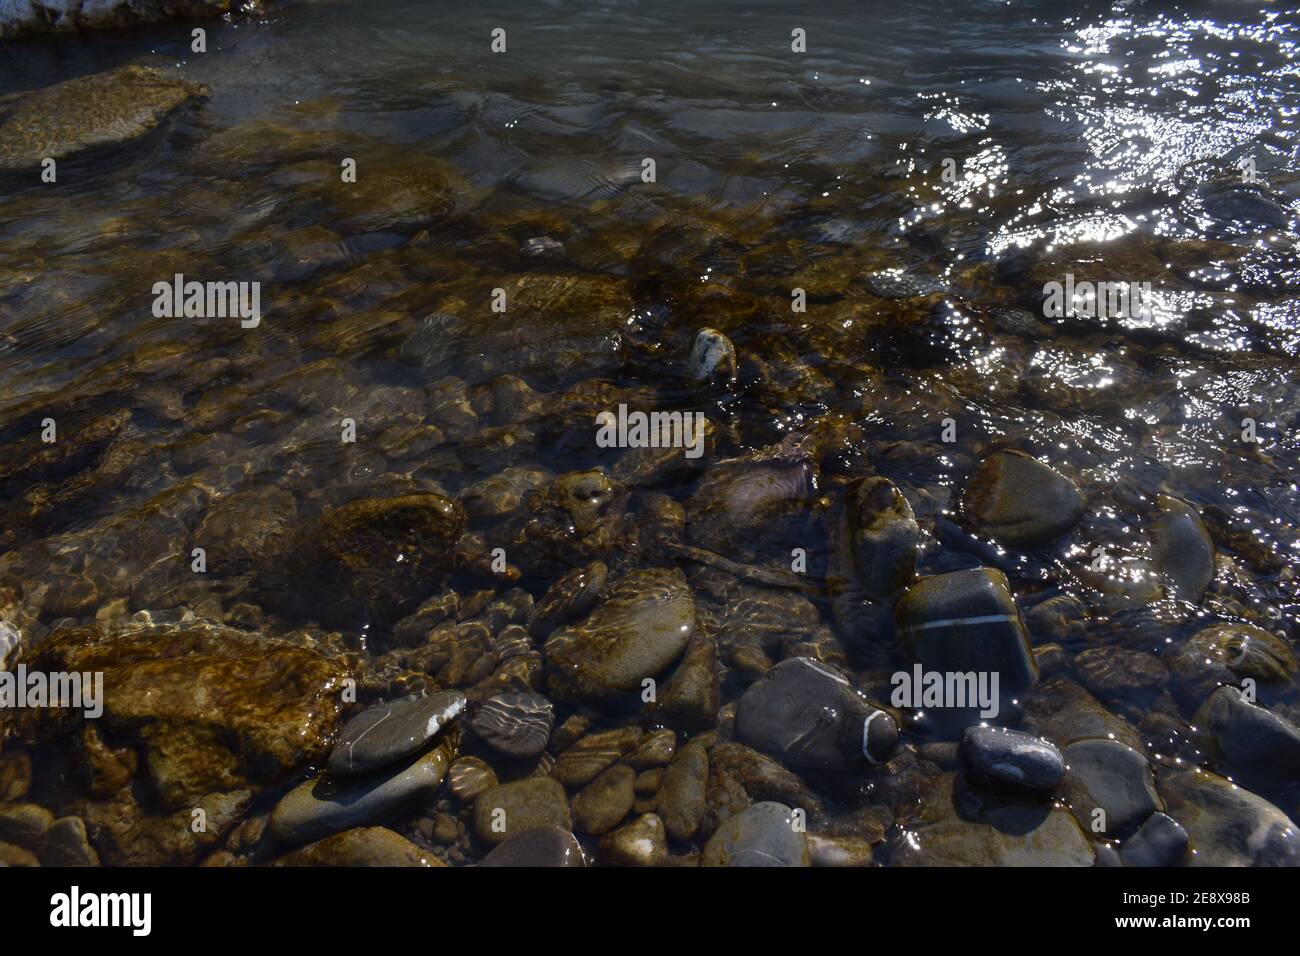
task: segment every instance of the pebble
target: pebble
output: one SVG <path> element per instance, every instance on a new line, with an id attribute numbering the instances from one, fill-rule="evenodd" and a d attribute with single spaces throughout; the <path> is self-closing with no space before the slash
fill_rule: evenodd
<path id="1" fill-rule="evenodd" d="M 1224 686 L 1214 691 L 1206 700 L 1193 718 L 1193 722 L 1209 740 L 1211 754 L 1234 779 L 1239 779 L 1253 789 L 1267 789 L 1288 784 L 1300 778 L 1300 727 L 1264 707 L 1246 700 L 1238 687 Z"/>
<path id="2" fill-rule="evenodd" d="M 1120 849 L 1120 856 L 1124 866 L 1141 867 L 1164 867 L 1178 865 L 1183 859 L 1189 847 L 1189 837 L 1187 831 L 1173 818 L 1162 812 L 1156 812 L 1151 815 L 1135 834 L 1123 843 Z"/>
<path id="3" fill-rule="evenodd" d="M 664 824 L 658 816 L 652 813 L 647 813 L 628 824 L 602 837 L 598 845 L 597 854 L 606 865 L 634 867 L 655 867 L 667 862 L 668 854 Z"/>
<path id="4" fill-rule="evenodd" d="M 671 675 L 658 690 L 655 700 L 646 703 L 645 710 L 650 720 L 663 723 L 682 731 L 695 731 L 710 728 L 716 723 L 720 700 L 717 645 L 713 637 L 696 633 L 688 644 L 681 660 Z"/>
<path id="5" fill-rule="evenodd" d="M 1186 829 L 1192 848 L 1189 863 L 1196 866 L 1267 866 L 1290 867 L 1300 866 L 1300 830 L 1281 810 L 1263 798 L 1215 774 L 1199 770 L 1188 770 L 1162 775 L 1159 785 L 1161 793 L 1168 803 L 1168 812 Z"/>
<path id="6" fill-rule="evenodd" d="M 583 567 L 573 569 L 552 584 L 535 608 L 528 627 L 530 635 L 537 640 L 544 640 L 559 626 L 586 616 L 594 606 L 608 580 L 608 569 L 604 562 L 597 560 Z"/>
<path id="7" fill-rule="evenodd" d="M 688 370 L 692 377 L 698 381 L 727 385 L 733 384 L 736 380 L 738 371 L 738 362 L 735 347 L 728 337 L 715 329 L 703 328 L 695 336 L 688 360 Z"/>
<path id="8" fill-rule="evenodd" d="M 554 777 L 566 786 L 573 787 L 585 785 L 631 750 L 641 739 L 642 731 L 637 727 L 624 727 L 588 735 L 560 754 L 552 771 Z"/>
<path id="9" fill-rule="evenodd" d="M 661 729 L 644 735 L 637 746 L 625 759 L 626 764 L 636 769 L 644 769 L 650 767 L 662 767 L 668 765 L 672 759 L 676 750 L 677 735 L 672 729 Z"/>
<path id="10" fill-rule="evenodd" d="M 360 774 L 385 766 L 418 751 L 460 714 L 466 704 L 465 695 L 457 691 L 441 691 L 425 697 L 409 697 L 372 706 L 353 718 L 342 728 L 328 760 L 327 769 L 334 775 Z"/>
<path id="11" fill-rule="evenodd" d="M 564 788 L 557 780 L 547 777 L 530 777 L 500 785 L 480 795 L 474 806 L 474 827 L 476 835 L 486 843 L 496 846 L 517 835 L 539 826 L 556 826 L 568 830 L 572 827 L 569 805 Z"/>
<path id="12" fill-rule="evenodd" d="M 1143 696 L 1160 694 L 1168 682 L 1169 672 L 1162 660 L 1154 655 L 1117 646 L 1089 647 L 1077 655 L 1074 661 L 1076 671 L 1085 687 L 1099 698 L 1129 703 Z"/>
<path id="13" fill-rule="evenodd" d="M 431 852 L 423 849 L 394 831 L 381 827 L 361 827 L 338 833 L 294 850 L 275 861 L 276 867 L 441 867 L 446 865 Z"/>
<path id="14" fill-rule="evenodd" d="M 554 723 L 554 709 L 551 703 L 541 695 L 525 693 L 509 693 L 492 697 L 477 706 L 468 720 L 469 727 L 494 749 L 510 757 L 527 758 L 536 756 L 546 749 Z"/>
<path id="15" fill-rule="evenodd" d="M 1042 738 L 1020 731 L 984 726 L 969 729 L 964 737 L 962 751 L 973 768 L 989 778 L 1034 790 L 1050 792 L 1060 783 L 1065 772 L 1064 758 L 1057 746 Z"/>
<path id="16" fill-rule="evenodd" d="M 573 833 L 561 827 L 545 825 L 536 827 L 507 840 L 488 853 L 479 865 L 487 867 L 585 867 L 587 863 L 581 846 Z"/>
<path id="17" fill-rule="evenodd" d="M 708 752 L 701 743 L 692 740 L 683 747 L 666 770 L 657 795 L 656 806 L 668 833 L 674 840 L 685 841 L 692 839 L 698 830 L 705 811 L 705 800 L 709 766 Z"/>
<path id="18" fill-rule="evenodd" d="M 639 772 L 634 782 L 634 791 L 638 797 L 654 796 L 659 790 L 666 770 L 661 767 L 654 767 Z"/>
<path id="19" fill-rule="evenodd" d="M 451 749 L 445 743 L 402 764 L 393 765 L 367 775 L 335 777 L 327 774 L 300 784 L 283 797 L 270 815 L 269 830 L 276 839 L 287 844 L 309 843 L 334 833 L 382 821 L 397 812 L 421 794 L 433 792 L 443 781 L 451 760 Z"/>
<path id="20" fill-rule="evenodd" d="M 1004 545 L 1012 547 L 1032 547 L 1044 544 L 1073 527 L 1082 516 L 1087 500 L 1075 483 L 1051 467 L 1020 451 L 1002 450 L 993 453 L 982 461 L 967 485 L 961 503 L 962 513 L 975 527 Z"/>
<path id="21" fill-rule="evenodd" d="M 703 852 L 700 865 L 710 867 L 806 867 L 812 865 L 805 834 L 796 828 L 797 821 L 790 807 L 766 800 L 723 822 L 710 838 Z"/>
<path id="22" fill-rule="evenodd" d="M 473 803 L 480 794 L 498 784 L 497 774 L 485 761 L 473 756 L 461 756 L 451 766 L 448 776 L 448 789 L 453 797 L 463 803 Z"/>
<path id="23" fill-rule="evenodd" d="M 1063 749 L 1067 768 L 1060 792 L 1083 827 L 1093 830 L 1094 811 L 1100 808 L 1105 814 L 1100 832 L 1109 835 L 1122 835 L 1138 826 L 1154 812 L 1165 810 L 1164 802 L 1156 791 L 1151 767 L 1142 753 L 1117 741 L 1106 739 L 1078 740 Z"/>
<path id="24" fill-rule="evenodd" d="M 626 764 L 617 764 L 603 772 L 575 796 L 572 802 L 572 813 L 575 826 L 581 831 L 595 835 L 607 833 L 623 821 L 632 809 L 635 799 L 634 788 L 635 770 Z"/>
<path id="25" fill-rule="evenodd" d="M 1178 599 L 1194 603 L 1199 602 L 1215 573 L 1215 549 L 1208 532 L 1200 517 L 1190 505 L 1173 497 L 1162 495 L 1157 500 L 1161 513 L 1151 526 L 1153 558 L 1169 585 L 1171 593 Z"/>
<path id="26" fill-rule="evenodd" d="M 799 657 L 784 660 L 748 688 L 737 705 L 735 731 L 740 742 L 778 757 L 788 766 L 824 770 L 845 770 L 880 764 L 891 757 L 898 743 L 898 728 L 891 715 L 875 706 L 827 664 Z"/>

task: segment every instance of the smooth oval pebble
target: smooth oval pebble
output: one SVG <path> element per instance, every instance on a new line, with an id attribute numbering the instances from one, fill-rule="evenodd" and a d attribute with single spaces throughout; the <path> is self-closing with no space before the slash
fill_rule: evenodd
<path id="1" fill-rule="evenodd" d="M 581 846 L 575 836 L 564 828 L 549 825 L 536 827 L 509 839 L 488 853 L 479 865 L 487 867 L 586 867 L 586 861 Z"/>
<path id="2" fill-rule="evenodd" d="M 965 736 L 962 749 L 967 759 L 974 768 L 990 778 L 1034 790 L 1051 791 L 1060 783 L 1065 771 L 1063 754 L 1055 745 L 1044 739 L 1024 732 L 980 725 L 970 729 Z"/>
<path id="3" fill-rule="evenodd" d="M 465 695 L 457 691 L 443 691 L 424 697 L 410 697 L 374 705 L 352 719 L 342 729 L 330 755 L 327 767 L 332 774 L 343 775 L 363 773 L 392 763 L 419 750 L 462 711 L 466 703 Z"/>
<path id="4" fill-rule="evenodd" d="M 488 699 L 477 707 L 468 721 L 470 728 L 494 749 L 509 756 L 525 758 L 536 756 L 546 748 L 554 722 L 554 709 L 550 701 L 540 695 L 521 693 L 500 694 Z"/>
<path id="5" fill-rule="evenodd" d="M 795 828 L 793 812 L 788 806 L 774 802 L 760 802 L 724 822 L 711 837 L 704 850 L 700 865 L 712 867 L 806 867 L 811 864 L 805 834 Z"/>

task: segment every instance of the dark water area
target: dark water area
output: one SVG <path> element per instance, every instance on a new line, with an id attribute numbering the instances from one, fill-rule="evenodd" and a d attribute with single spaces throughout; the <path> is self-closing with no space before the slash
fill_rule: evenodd
<path id="1" fill-rule="evenodd" d="M 205 23 L 207 52 L 191 51 L 191 22 L 0 42 L 0 649 L 34 670 L 104 672 L 103 718 L 68 710 L 1 712 L 0 845 L 8 817 L 84 819 L 83 844 L 106 864 L 320 862 L 357 846 L 292 851 L 330 833 L 385 824 L 406 840 L 372 851 L 471 865 L 536 824 L 573 829 L 591 863 L 1021 864 L 1300 864 L 1300 698 L 1295 650 L 1300 559 L 1300 14 L 1281 3 L 992 2 L 754 3 L 442 3 L 331 0 Z M 19 162 L 131 111 L 129 89 L 54 100 L 41 120 L 7 121 L 53 85 L 130 66 L 157 69 L 205 88 L 155 126 L 60 154 L 56 184 Z M 324 769 L 349 717 L 409 694 L 439 695 L 440 727 L 414 765 L 387 762 L 360 775 Z M 196 280 L 260 284 L 259 320 L 159 310 L 156 286 Z M 1000 679 L 994 717 L 951 702 L 893 699 L 912 670 Z M 684 415 L 675 448 L 609 447 L 599 425 L 620 410 Z M 320 787 L 395 779 L 403 798 L 339 816 Z M 1110 284 L 1110 305 L 1051 305 L 1087 284 Z M 1051 741 L 1020 739 L 963 737 L 981 719 Z M 201 835 L 181 826 L 199 806 L 212 824 Z"/>

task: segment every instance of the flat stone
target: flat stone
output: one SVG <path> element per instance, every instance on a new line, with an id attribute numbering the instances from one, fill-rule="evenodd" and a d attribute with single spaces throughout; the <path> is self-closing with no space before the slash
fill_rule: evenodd
<path id="1" fill-rule="evenodd" d="M 636 776 L 635 769 L 625 764 L 618 764 L 607 769 L 575 796 L 572 802 L 572 812 L 574 823 L 579 830 L 594 835 L 601 835 L 611 830 L 623 821 L 632 809 L 635 799 L 633 784 Z"/>
<path id="2" fill-rule="evenodd" d="M 367 775 L 336 777 L 328 774 L 304 782 L 284 796 L 271 813 L 268 829 L 275 838 L 286 844 L 308 843 L 338 832 L 384 821 L 395 815 L 421 794 L 431 793 L 442 783 L 452 759 L 452 749 L 444 743 L 421 755 Z"/>
<path id="3" fill-rule="evenodd" d="M 1082 515 L 1086 505 L 1086 499 L 1075 483 L 1049 466 L 1020 451 L 1003 450 L 995 452 L 983 460 L 967 485 L 961 504 L 963 514 L 977 528 L 1002 544 L 1013 547 L 1031 547 L 1045 543 L 1073 527 Z"/>
<path id="4" fill-rule="evenodd" d="M 705 809 L 705 800 L 709 766 L 708 752 L 702 743 L 691 741 L 681 749 L 666 770 L 657 794 L 657 810 L 670 836 L 677 841 L 687 841 L 693 838 L 699 828 Z"/>
<path id="5" fill-rule="evenodd" d="M 539 826 L 510 838 L 491 851 L 479 865 L 489 867 L 586 867 L 586 860 L 582 848 L 575 836 L 568 830 L 555 826 Z"/>
<path id="6" fill-rule="evenodd" d="M 807 867 L 811 862 L 805 834 L 796 828 L 796 819 L 790 807 L 774 802 L 761 802 L 722 823 L 706 844 L 701 861 L 702 866 Z"/>
<path id="7" fill-rule="evenodd" d="M 485 792 L 476 800 L 474 808 L 474 827 L 476 836 L 495 847 L 510 838 L 539 826 L 557 826 L 569 831 L 572 827 L 569 805 L 563 786 L 555 779 L 539 776 L 506 783 Z"/>
<path id="8" fill-rule="evenodd" d="M 274 865 L 278 867 L 440 867 L 445 865 L 432 854 L 392 830 L 381 827 L 362 827 L 335 834 L 295 850 L 278 859 Z"/>
<path id="9" fill-rule="evenodd" d="M 968 730 L 963 741 L 963 752 L 972 766 L 986 777 L 1030 789 L 1050 792 L 1060 783 L 1065 771 L 1065 763 L 1061 751 L 1046 739 L 1019 731 L 983 726 Z"/>
<path id="10" fill-rule="evenodd" d="M 535 757 L 546 749 L 554 723 L 554 707 L 544 696 L 528 693 L 508 693 L 494 696 L 478 705 L 469 719 L 469 727 L 492 748 L 510 757 L 525 758 Z"/>
<path id="11" fill-rule="evenodd" d="M 332 774 L 347 775 L 364 773 L 395 762 L 416 752 L 453 721 L 466 705 L 466 696 L 458 691 L 441 691 L 424 697 L 408 697 L 371 706 L 346 723 L 340 732 L 326 767 Z"/>
<path id="12" fill-rule="evenodd" d="M 1094 811 L 1100 808 L 1105 814 L 1102 832 L 1111 835 L 1122 834 L 1138 826 L 1154 812 L 1164 810 L 1164 802 L 1157 793 L 1150 764 L 1142 753 L 1118 741 L 1106 739 L 1088 739 L 1073 742 L 1063 750 L 1067 768 L 1060 791 L 1082 825 L 1092 828 Z"/>

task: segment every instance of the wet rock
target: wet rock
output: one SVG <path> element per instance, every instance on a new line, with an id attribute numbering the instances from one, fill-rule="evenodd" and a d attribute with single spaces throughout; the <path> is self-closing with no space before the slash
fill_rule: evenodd
<path id="1" fill-rule="evenodd" d="M 1300 727 L 1266 708 L 1246 700 L 1239 688 L 1223 686 L 1214 691 L 1206 700 L 1193 718 L 1193 724 L 1200 728 L 1209 743 L 1209 756 L 1216 761 L 1235 779 L 1239 779 L 1253 789 L 1265 789 L 1286 784 L 1300 777 Z"/>
<path id="2" fill-rule="evenodd" d="M 545 640 L 557 627 L 585 617 L 594 606 L 606 584 L 608 576 L 608 567 L 601 561 L 595 561 L 587 565 L 570 571 L 554 583 L 536 606 L 528 626 L 530 635 L 538 640 Z"/>
<path id="3" fill-rule="evenodd" d="M 340 732 L 327 764 L 329 772 L 336 775 L 360 774 L 382 767 L 415 753 L 456 718 L 466 706 L 465 696 L 457 691 L 441 691 L 425 697 L 411 697 L 372 706 L 346 723 Z"/>
<path id="4" fill-rule="evenodd" d="M 643 679 L 655 677 L 680 656 L 694 631 L 696 614 L 694 600 L 681 570 L 646 569 L 632 572 L 615 584 L 605 602 L 596 608 L 583 623 L 557 630 L 544 646 L 552 692 L 562 699 L 594 703 L 640 692 Z"/>
<path id="5" fill-rule="evenodd" d="M 30 786 L 32 773 L 31 760 L 27 753 L 21 750 L 13 750 L 0 755 L 0 802 L 20 802 L 26 795 Z M 4 666 L 0 665 L 0 671 Z"/>
<path id="6" fill-rule="evenodd" d="M 634 782 L 634 792 L 639 797 L 651 797 L 658 793 L 666 770 L 661 767 L 653 767 L 639 772 Z"/>
<path id="7" fill-rule="evenodd" d="M 327 774 L 304 782 L 284 796 L 271 813 L 268 830 L 277 840 L 290 845 L 311 842 L 340 831 L 382 822 L 396 815 L 422 794 L 433 793 L 442 782 L 455 753 L 447 741 L 426 753 L 367 775 L 336 777 Z"/>
<path id="8" fill-rule="evenodd" d="M 1107 738 L 1116 740 L 1135 750 L 1141 750 L 1143 743 L 1138 731 L 1120 717 L 1112 713 L 1086 691 L 1065 678 L 1053 678 L 1040 685 L 1029 699 L 1025 711 L 1025 728 L 1050 740 L 1061 748 L 1075 741 L 1090 738 Z"/>
<path id="9" fill-rule="evenodd" d="M 40 863 L 35 855 L 29 851 L 0 840 L 0 868 L 7 867 L 38 867 Z"/>
<path id="10" fill-rule="evenodd" d="M 623 540 L 628 494 L 627 488 L 599 469 L 561 474 L 539 490 L 526 494 L 523 506 L 489 534 L 489 545 L 501 547 L 528 572 L 544 577 L 565 574 L 573 568 L 613 554 Z"/>
<path id="11" fill-rule="evenodd" d="M 728 337 L 719 331 L 705 327 L 698 332 L 693 342 L 687 364 L 690 375 L 697 381 L 722 385 L 734 384 L 738 371 L 738 362 L 734 345 Z"/>
<path id="12" fill-rule="evenodd" d="M 157 127 L 171 111 L 207 95 L 204 87 L 167 72 L 148 67 L 128 66 L 114 70 L 76 78 L 21 96 L 6 114 L 0 114 L 0 170 L 19 170 L 38 167 L 45 158 L 59 159 L 96 147 L 114 146 L 136 138 Z"/>
<path id="13" fill-rule="evenodd" d="M 653 812 L 641 816 L 632 822 L 606 835 L 600 840 L 597 853 L 605 865 L 635 867 L 652 867 L 661 865 L 667 861 L 668 853 L 663 822 Z"/>
<path id="14" fill-rule="evenodd" d="M 573 821 L 579 830 L 596 836 L 606 833 L 623 821 L 631 810 L 635 799 L 633 784 L 636 776 L 635 769 L 625 764 L 618 764 L 607 769 L 575 796 L 572 802 Z"/>
<path id="15" fill-rule="evenodd" d="M 1151 525 L 1152 553 L 1174 596 L 1182 600 L 1194 603 L 1198 602 L 1213 578 L 1215 569 L 1215 550 L 1208 532 L 1196 511 L 1187 504 L 1169 496 L 1161 495 L 1157 500 L 1161 513 Z"/>
<path id="16" fill-rule="evenodd" d="M 554 722 L 554 708 L 546 698 L 535 694 L 513 693 L 494 696 L 477 706 L 469 721 L 469 727 L 492 748 L 508 756 L 523 758 L 535 757 L 546 748 Z"/>
<path id="17" fill-rule="evenodd" d="M 659 689 L 655 700 L 647 703 L 644 709 L 650 721 L 662 723 L 682 731 L 693 731 L 706 729 L 715 725 L 720 702 L 720 692 L 717 669 L 717 646 L 713 638 L 697 632 L 690 640 L 679 664 Z"/>
<path id="18" fill-rule="evenodd" d="M 706 844 L 700 865 L 713 867 L 728 866 L 804 867 L 811 864 L 806 837 L 790 807 L 774 802 L 761 802 L 722 823 Z"/>
<path id="19" fill-rule="evenodd" d="M 705 809 L 705 797 L 709 766 L 708 753 L 702 744 L 693 740 L 682 748 L 667 769 L 657 793 L 657 810 L 669 835 L 675 840 L 686 841 L 692 839 L 699 828 Z"/>
<path id="20" fill-rule="evenodd" d="M 961 501 L 962 513 L 971 524 L 1000 543 L 1012 547 L 1033 547 L 1044 544 L 1073 527 L 1082 515 L 1088 501 L 1075 483 L 1050 466 L 1020 451 L 1005 450 L 995 452 L 983 460 L 967 485 Z"/>
<path id="21" fill-rule="evenodd" d="M 274 865 L 280 867 L 436 867 L 445 865 L 432 854 L 391 830 L 381 827 L 361 827 L 336 834 L 290 852 L 276 861 Z"/>
<path id="22" fill-rule="evenodd" d="M 384 231 L 411 231 L 438 221 L 454 211 L 459 196 L 466 191 L 466 184 L 451 164 L 434 156 L 402 155 L 374 156 L 365 172 L 352 183 L 332 183 L 320 190 L 322 197 L 336 209 L 340 217 L 340 226 L 345 232 L 354 234 Z"/>
<path id="23" fill-rule="evenodd" d="M 827 666 L 806 658 L 790 658 L 773 667 L 764 678 L 749 686 L 737 706 L 735 730 L 737 738 L 745 744 L 778 757 L 789 766 L 823 770 L 846 770 L 877 765 L 890 759 L 898 743 L 898 728 L 892 717 L 854 690 L 845 678 Z"/>
<path id="24" fill-rule="evenodd" d="M 1024 620 L 1027 628 L 1036 641 L 1041 643 L 1066 641 L 1076 636 L 1081 631 L 1086 619 L 1086 611 L 1081 601 L 1072 595 L 1058 595 L 1040 603 L 1024 614 Z"/>
<path id="25" fill-rule="evenodd" d="M 459 500 L 470 519 L 477 521 L 500 518 L 517 511 L 528 495 L 544 487 L 550 477 L 545 471 L 516 467 L 510 467 L 470 486 L 460 496 Z"/>
<path id="26" fill-rule="evenodd" d="M 1096 820 L 1095 810 L 1104 810 L 1101 832 L 1111 835 L 1123 834 L 1138 826 L 1154 812 L 1164 810 L 1164 802 L 1156 791 L 1151 767 L 1142 753 L 1118 741 L 1106 739 L 1090 739 L 1073 742 L 1063 750 L 1067 768 L 1061 788 L 1061 793 L 1082 825 L 1091 828 Z"/>
<path id="27" fill-rule="evenodd" d="M 737 743 L 723 743 L 709 750 L 709 774 L 706 787 L 705 812 L 699 829 L 705 836 L 714 832 L 721 823 L 757 802 L 774 801 L 805 810 L 810 818 L 821 812 L 822 802 L 799 777 L 775 761 L 748 747 Z"/>
<path id="28" fill-rule="evenodd" d="M 282 558 L 292 544 L 298 524 L 297 508 L 292 494 L 276 488 L 259 488 L 240 492 L 212 501 L 193 537 L 192 546 L 205 548 L 209 572 L 232 576 L 252 572 Z"/>
<path id="29" fill-rule="evenodd" d="M 1154 696 L 1163 690 L 1168 681 L 1168 671 L 1161 659 L 1149 654 L 1114 646 L 1089 648 L 1079 653 L 1073 662 L 1080 679 L 1086 688 L 1101 699 L 1131 702 L 1144 696 Z"/>
<path id="30" fill-rule="evenodd" d="M 560 754 L 553 770 L 554 777 L 569 787 L 584 785 L 631 750 L 641 740 L 641 730 L 635 727 L 625 727 L 585 736 Z"/>
<path id="31" fill-rule="evenodd" d="M 484 793 L 476 800 L 474 808 L 474 829 L 477 837 L 495 847 L 510 838 L 526 832 L 536 827 L 553 826 L 567 830 L 572 828 L 569 805 L 563 786 L 554 779 L 547 777 L 531 777 L 500 785 Z"/>
<path id="32" fill-rule="evenodd" d="M 211 624 L 143 625 L 123 632 L 85 626 L 58 632 L 43 642 L 28 667 L 51 672 L 104 673 L 104 728 L 135 743 L 150 784 L 169 808 L 190 807 L 201 795 L 278 782 L 324 754 L 338 717 L 340 688 L 347 673 L 342 663 L 313 649 Z M 83 711 L 56 710 L 40 716 L 59 727 L 83 722 Z M 37 729 L 43 740 L 50 729 Z"/>
<path id="33" fill-rule="evenodd" d="M 479 865 L 490 867 L 586 867 L 586 860 L 580 844 L 572 833 L 565 829 L 553 826 L 539 826 L 506 840 L 490 852 Z"/>
<path id="34" fill-rule="evenodd" d="M 0 806 L 0 840 L 34 850 L 38 847 L 47 831 L 54 824 L 54 816 L 45 808 L 33 803 L 20 803 Z"/>
<path id="35" fill-rule="evenodd" d="M 914 578 L 921 537 L 920 530 L 910 505 L 896 486 L 882 476 L 856 480 L 848 486 L 838 522 L 837 534 L 827 583 L 834 600 L 833 610 L 840 629 L 852 639 L 870 641 L 878 635 L 879 622 L 890 599 Z"/>
<path id="36" fill-rule="evenodd" d="M 427 599 L 412 613 L 398 622 L 393 629 L 393 643 L 399 646 L 410 647 L 418 646 L 425 643 L 431 631 L 440 624 L 455 617 L 459 609 L 460 603 L 459 595 L 454 591 L 449 590 Z"/>
<path id="37" fill-rule="evenodd" d="M 1187 705 L 1196 706 L 1220 685 L 1239 685 L 1245 679 L 1254 680 L 1260 689 L 1285 687 L 1300 668 L 1294 651 L 1285 640 L 1261 628 L 1246 624 L 1219 624 L 1200 630 L 1176 647 L 1169 656 L 1169 663 L 1174 675 L 1176 695 Z"/>
<path id="38" fill-rule="evenodd" d="M 1184 826 L 1190 839 L 1192 850 L 1187 863 L 1194 866 L 1300 866 L 1300 829 L 1273 804 L 1217 775 L 1198 770 L 1176 771 L 1160 779 L 1159 790 L 1169 805 L 1168 812 Z"/>
<path id="39" fill-rule="evenodd" d="M 1124 866 L 1141 867 L 1165 867 L 1178 865 L 1185 857 L 1189 844 L 1188 832 L 1176 821 L 1161 811 L 1151 815 L 1135 834 L 1123 843 L 1120 850 L 1120 856 Z"/>
<path id="40" fill-rule="evenodd" d="M 168 813 L 151 812 L 137 803 L 130 788 L 123 788 L 106 801 L 84 802 L 78 806 L 93 845 L 106 866 L 173 866 L 192 865 L 219 846 L 247 813 L 252 793 L 246 789 L 222 793 L 210 793 L 195 798 L 185 806 Z M 194 809 L 203 809 L 207 829 L 194 832 Z"/>
<path id="41" fill-rule="evenodd" d="M 920 664 L 924 672 L 998 674 L 998 711 L 1004 713 L 1031 690 L 1038 680 L 1037 667 L 1019 612 L 1011 595 L 1006 577 L 998 570 L 983 568 L 950 572 L 923 579 L 904 592 L 895 610 L 898 627 L 912 660 Z M 966 726 L 981 718 L 979 705 L 926 710 L 941 725 Z"/>
<path id="42" fill-rule="evenodd" d="M 1261 232 L 1272 229 L 1288 229 L 1294 225 L 1295 215 L 1269 193 L 1265 187 L 1232 179 L 1216 179 L 1198 185 L 1185 198 L 1184 206 L 1211 222 L 1211 236 L 1223 237 L 1257 238 Z"/>
<path id="43" fill-rule="evenodd" d="M 962 751 L 972 767 L 978 772 L 991 779 L 1035 790 L 1050 792 L 1060 783 L 1065 771 L 1065 763 L 1061 751 L 1049 741 L 1024 732 L 992 727 L 982 726 L 968 730 L 963 740 Z"/>
<path id="44" fill-rule="evenodd" d="M 458 757 L 447 772 L 447 791 L 463 804 L 472 804 L 483 792 L 488 791 L 497 785 L 497 772 L 476 757 Z"/>
<path id="45" fill-rule="evenodd" d="M 456 502 L 437 494 L 414 494 L 391 498 L 354 500 L 326 514 L 320 521 L 319 543 L 325 561 L 318 571 L 327 581 L 318 589 L 327 609 L 340 619 L 356 618 L 359 609 L 372 615 L 394 619 L 403 616 L 431 593 L 440 590 L 439 584 L 453 564 L 453 547 L 466 529 L 464 509 Z"/>
<path id="46" fill-rule="evenodd" d="M 37 853 L 42 866 L 100 866 L 100 861 L 98 855 L 89 842 L 84 821 L 78 816 L 67 816 L 56 820 L 46 832 Z"/>
<path id="47" fill-rule="evenodd" d="M 661 729 L 648 733 L 642 737 L 635 749 L 623 761 L 635 769 L 666 766 L 672 759 L 676 751 L 677 735 L 672 729 Z"/>

